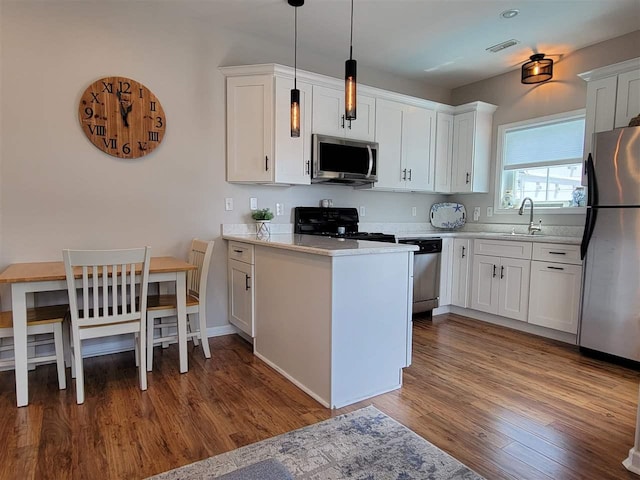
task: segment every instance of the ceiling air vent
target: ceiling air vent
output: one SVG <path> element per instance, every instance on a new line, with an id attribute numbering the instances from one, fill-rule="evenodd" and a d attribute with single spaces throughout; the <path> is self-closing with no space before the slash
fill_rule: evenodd
<path id="1" fill-rule="evenodd" d="M 495 53 L 520 43 L 519 41 L 514 39 L 511 39 L 506 41 L 487 48 L 485 49 L 488 51 Z"/>

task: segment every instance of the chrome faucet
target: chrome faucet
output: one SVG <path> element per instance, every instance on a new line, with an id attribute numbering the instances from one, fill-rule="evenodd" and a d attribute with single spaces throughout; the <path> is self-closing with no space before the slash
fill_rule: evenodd
<path id="1" fill-rule="evenodd" d="M 525 204 L 527 200 L 530 202 L 530 222 L 528 228 L 529 234 L 533 235 L 536 232 L 541 232 L 541 226 L 542 220 L 539 220 L 539 225 L 535 226 L 533 221 L 534 205 L 533 200 L 529 197 L 525 197 L 523 200 L 518 212 L 519 215 L 523 215 L 524 211 Z"/>

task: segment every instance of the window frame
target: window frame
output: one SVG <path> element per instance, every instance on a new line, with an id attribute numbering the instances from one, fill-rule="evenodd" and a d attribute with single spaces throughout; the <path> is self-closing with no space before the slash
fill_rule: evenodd
<path id="1" fill-rule="evenodd" d="M 501 207 L 501 199 L 502 179 L 504 171 L 504 151 L 505 135 L 508 130 L 530 126 L 539 126 L 550 123 L 555 123 L 561 120 L 570 120 L 580 118 L 586 118 L 586 108 L 566 112 L 538 117 L 511 123 L 499 125 L 497 131 L 496 160 L 496 164 L 494 183 L 494 213 L 499 215 L 512 214 L 517 214 L 517 209 L 505 209 Z M 535 212 L 547 214 L 582 214 L 586 213 L 586 207 L 552 207 L 535 205 Z M 552 163 L 541 162 L 543 163 L 534 165 L 540 167 L 553 166 Z M 529 167 L 535 166 L 527 164 L 526 166 Z"/>

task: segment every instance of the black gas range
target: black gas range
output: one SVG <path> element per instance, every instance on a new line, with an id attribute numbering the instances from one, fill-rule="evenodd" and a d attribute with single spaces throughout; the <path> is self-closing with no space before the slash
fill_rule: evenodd
<path id="1" fill-rule="evenodd" d="M 320 235 L 338 238 L 353 239 L 395 243 L 396 239 L 394 235 L 381 233 L 361 232 L 358 229 L 359 216 L 356 208 L 295 207 L 294 212 L 294 233 L 299 234 Z"/>

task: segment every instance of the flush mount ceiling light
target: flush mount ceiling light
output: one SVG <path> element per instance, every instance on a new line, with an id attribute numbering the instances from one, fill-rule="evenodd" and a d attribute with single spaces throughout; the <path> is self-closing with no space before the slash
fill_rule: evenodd
<path id="1" fill-rule="evenodd" d="M 545 58 L 543 53 L 539 53 L 530 56 L 530 60 L 526 62 L 522 65 L 521 76 L 521 83 L 526 84 L 535 84 L 545 82 L 553 78 L 553 59 Z"/>
<path id="2" fill-rule="evenodd" d="M 304 5 L 304 0 L 288 0 L 288 4 L 294 7 L 295 12 L 294 19 L 294 79 L 294 87 L 291 91 L 290 122 L 291 123 L 290 132 L 291 137 L 300 137 L 300 92 L 297 88 L 297 8 Z"/>
<path id="3" fill-rule="evenodd" d="M 353 0 L 351 0 L 351 24 L 350 47 L 350 57 L 345 63 L 345 120 L 356 120 L 356 80 L 357 62 L 352 57 L 352 53 L 353 49 L 352 45 L 353 41 Z"/>

